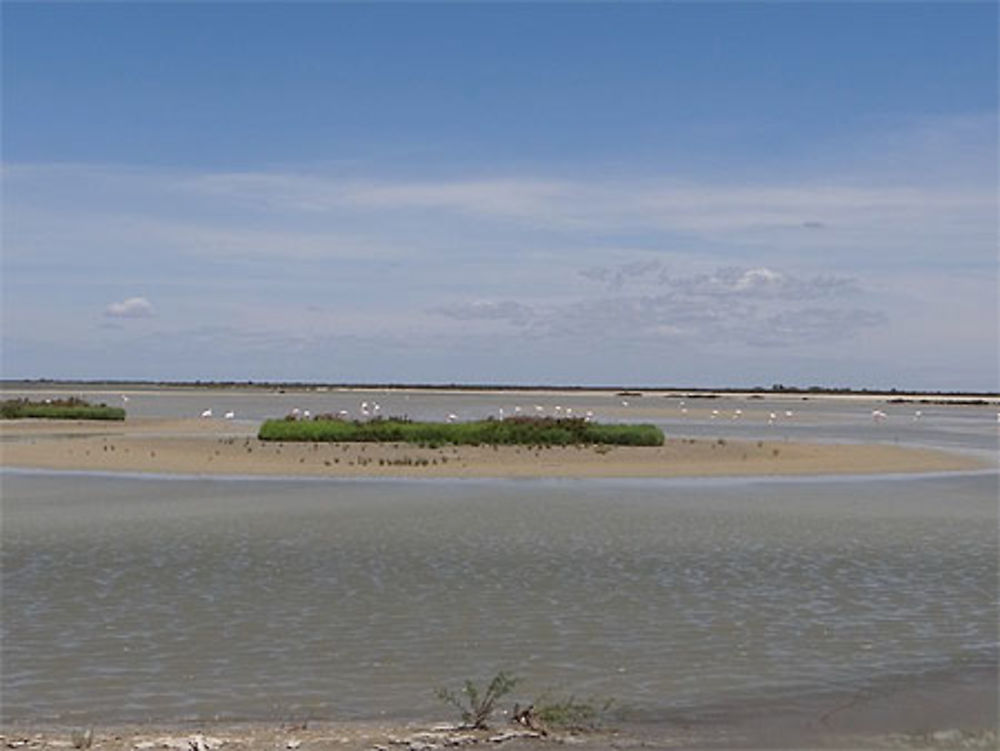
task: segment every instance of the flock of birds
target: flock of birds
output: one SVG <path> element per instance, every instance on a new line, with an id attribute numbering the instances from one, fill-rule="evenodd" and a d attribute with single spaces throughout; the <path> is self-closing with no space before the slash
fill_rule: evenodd
<path id="1" fill-rule="evenodd" d="M 549 416 L 560 417 L 582 416 L 588 422 L 594 419 L 594 410 L 588 410 L 574 413 L 574 408 L 555 404 L 549 412 Z M 382 406 L 376 401 L 361 401 L 357 412 L 360 419 L 375 419 L 381 416 Z M 729 420 L 740 420 L 744 415 L 744 411 L 738 408 L 724 415 L 721 409 L 711 409 L 708 419 L 715 420 L 728 416 Z M 795 417 L 795 412 L 789 409 L 782 411 L 769 411 L 767 417 L 767 425 L 773 425 L 781 419 L 791 419 Z M 873 409 L 870 414 L 872 421 L 878 425 L 890 418 L 888 413 L 880 409 Z M 312 416 L 310 410 L 294 407 L 289 414 L 292 418 L 309 420 Z M 532 409 L 535 416 L 544 416 L 548 410 L 544 405 L 535 404 Z M 450 424 L 459 420 L 459 415 L 453 412 L 448 412 L 444 420 Z M 352 413 L 344 408 L 335 413 L 340 419 L 350 419 Z M 213 409 L 207 408 L 200 413 L 200 417 L 207 419 L 214 417 Z M 521 406 L 514 406 L 511 415 L 518 416 L 525 414 L 525 409 Z M 681 414 L 688 415 L 688 408 L 685 401 L 681 400 L 678 405 Z M 236 414 L 233 409 L 222 414 L 225 420 L 235 420 Z M 501 421 L 509 415 L 504 408 L 499 407 L 496 415 Z M 911 417 L 914 422 L 920 420 L 923 415 L 922 410 L 916 410 Z M 631 402 L 622 399 L 621 406 L 629 407 Z M 128 402 L 128 396 L 122 395 L 123 402 Z M 1000 424 L 1000 412 L 996 419 Z"/>
<path id="2" fill-rule="evenodd" d="M 378 402 L 361 401 L 358 412 L 361 419 L 374 419 L 381 415 L 381 406 Z M 555 404 L 552 410 L 552 417 L 571 417 L 575 414 L 573 408 Z M 873 423 L 880 424 L 889 419 L 889 414 L 881 409 L 875 409 L 870 412 Z M 289 414 L 296 419 L 311 419 L 311 412 L 294 407 Z M 774 425 L 779 419 L 779 412 L 769 411 L 767 421 L 768 425 Z M 743 410 L 738 408 L 729 413 L 730 420 L 738 420 L 744 415 Z M 533 408 L 536 416 L 544 416 L 546 409 L 543 405 L 534 404 Z M 209 419 L 214 417 L 213 409 L 207 408 L 200 413 L 200 418 Z M 723 416 L 719 409 L 712 409 L 708 418 L 715 420 Z M 350 419 L 350 412 L 344 408 L 335 413 L 342 419 Z M 589 422 L 594 418 L 594 410 L 586 410 L 583 414 L 583 419 Z M 451 423 L 460 419 L 456 413 L 449 412 L 446 417 L 446 422 Z M 236 416 L 234 409 L 223 413 L 223 419 L 234 420 Z M 681 400 L 678 405 L 681 414 L 689 414 L 685 401 Z M 922 410 L 916 410 L 911 417 L 914 422 L 919 421 L 923 416 Z M 793 418 L 795 414 L 793 410 L 784 410 L 783 417 L 787 419 Z M 513 415 L 522 415 L 524 410 L 521 406 L 514 406 Z M 507 416 L 503 407 L 498 409 L 498 416 L 502 421 Z M 129 397 L 123 393 L 121 397 L 122 403 L 128 403 Z M 629 400 L 621 400 L 621 406 L 630 407 Z M 1000 412 L 997 412 L 997 422 L 1000 423 Z M 46 402 L 52 401 L 46 398 Z"/>

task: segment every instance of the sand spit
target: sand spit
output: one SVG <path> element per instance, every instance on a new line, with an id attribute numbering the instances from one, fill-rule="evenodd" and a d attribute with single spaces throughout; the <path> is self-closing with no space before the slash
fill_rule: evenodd
<path id="1" fill-rule="evenodd" d="M 76 421 L 20 420 L 0 423 L 0 466 L 16 468 L 181 474 L 302 476 L 457 477 L 653 477 L 904 473 L 970 470 L 988 466 L 983 459 L 941 451 L 885 444 L 822 444 L 767 440 L 750 441 L 672 438 L 662 447 L 577 446 L 540 448 L 524 446 L 470 446 L 427 448 L 406 444 L 334 444 L 262 442 L 255 438 L 256 426 L 217 420 L 147 418 L 115 423 L 96 423 Z"/>

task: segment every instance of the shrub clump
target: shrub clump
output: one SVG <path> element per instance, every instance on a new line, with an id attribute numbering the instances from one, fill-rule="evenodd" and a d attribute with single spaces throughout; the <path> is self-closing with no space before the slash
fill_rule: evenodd
<path id="1" fill-rule="evenodd" d="M 495 675 L 482 693 L 470 679 L 465 682 L 463 692 L 459 694 L 445 688 L 437 689 L 436 694 L 438 698 L 459 710 L 464 728 L 472 729 L 487 729 L 489 719 L 494 709 L 496 701 L 509 693 L 520 680 L 501 671 Z"/>
<path id="2" fill-rule="evenodd" d="M 513 417 L 502 420 L 490 419 L 460 423 L 418 422 L 400 418 L 379 418 L 367 421 L 348 420 L 326 415 L 312 419 L 275 419 L 264 421 L 257 437 L 266 441 L 357 442 L 389 442 L 434 445 L 530 445 L 539 446 L 597 444 L 644 446 L 658 446 L 664 443 L 664 435 L 660 429 L 650 424 L 600 424 L 581 418 L 529 417 Z"/>
<path id="3" fill-rule="evenodd" d="M 124 420 L 126 415 L 125 410 L 119 407 L 110 407 L 105 404 L 94 405 L 77 397 L 39 401 L 32 401 L 24 398 L 3 400 L 0 404 L 0 418 L 5 419 L 35 418 L 50 419 L 111 420 Z"/>

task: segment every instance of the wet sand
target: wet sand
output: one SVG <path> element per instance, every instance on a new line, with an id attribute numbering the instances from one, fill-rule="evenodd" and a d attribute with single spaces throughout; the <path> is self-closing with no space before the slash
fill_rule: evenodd
<path id="1" fill-rule="evenodd" d="M 410 444 L 317 443 L 262 442 L 256 439 L 256 424 L 219 420 L 138 418 L 121 422 L 22 420 L 0 422 L 0 465 L 13 468 L 202 475 L 392 477 L 624 477 L 751 476 L 901 473 L 972 470 L 989 466 L 983 459 L 935 450 L 885 444 L 823 444 L 785 441 L 669 438 L 662 447 L 572 446 L 568 447 L 468 446 L 424 448 Z"/>

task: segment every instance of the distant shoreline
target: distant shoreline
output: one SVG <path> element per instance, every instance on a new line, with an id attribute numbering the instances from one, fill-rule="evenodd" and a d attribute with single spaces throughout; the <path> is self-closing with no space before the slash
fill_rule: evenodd
<path id="1" fill-rule="evenodd" d="M 0 392 L 9 391 L 83 390 L 122 393 L 156 390 L 203 391 L 229 390 L 233 391 L 291 393 L 329 392 L 450 393 L 477 394 L 499 393 L 601 395 L 614 394 L 629 397 L 723 398 L 830 399 L 914 400 L 923 403 L 949 403 L 1000 404 L 1000 392 L 830 388 L 824 387 L 717 387 L 580 385 L 482 384 L 390 383 L 340 383 L 261 381 L 157 381 L 133 380 L 0 379 Z"/>

